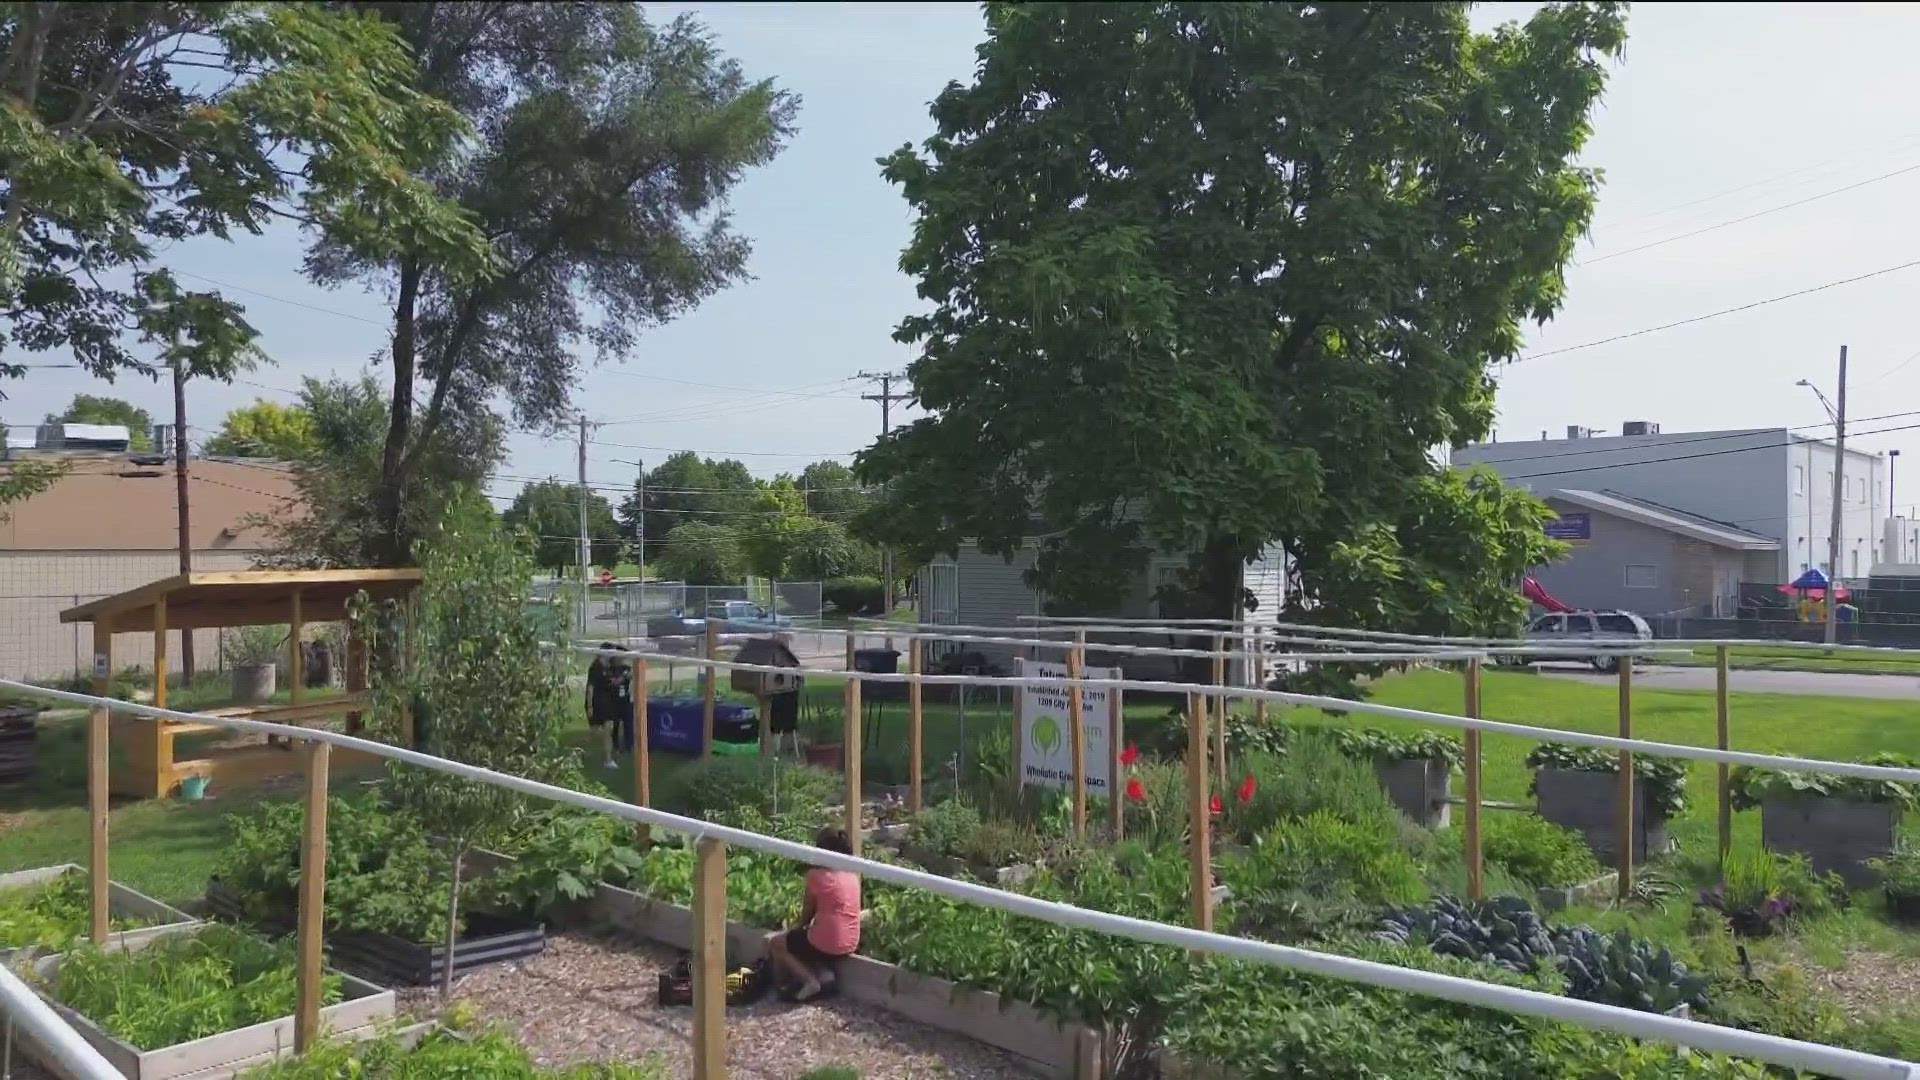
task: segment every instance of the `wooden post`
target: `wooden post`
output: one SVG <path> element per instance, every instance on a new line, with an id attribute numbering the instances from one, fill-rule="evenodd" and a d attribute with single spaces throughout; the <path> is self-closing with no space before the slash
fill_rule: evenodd
<path id="1" fill-rule="evenodd" d="M 167 602 L 164 595 L 155 600 L 152 610 L 153 626 L 154 678 L 153 705 L 158 708 L 168 708 Z"/>
<path id="2" fill-rule="evenodd" d="M 1188 772 L 1190 834 L 1191 898 L 1194 927 L 1203 930 L 1212 930 L 1212 877 L 1210 853 L 1210 824 L 1207 717 L 1204 708 L 1204 695 L 1190 693 L 1188 702 L 1189 720 Z"/>
<path id="3" fill-rule="evenodd" d="M 1732 749 L 1732 739 L 1726 728 L 1726 683 L 1728 679 L 1726 660 L 1726 646 L 1715 646 L 1713 653 L 1713 709 L 1718 732 L 1720 749 Z M 1734 789 L 1728 777 L 1725 761 L 1720 761 L 1715 770 L 1720 776 L 1720 859 L 1726 859 L 1726 854 L 1734 845 Z"/>
<path id="4" fill-rule="evenodd" d="M 330 744 L 315 741 L 309 748 L 306 775 L 306 799 L 297 913 L 297 986 L 294 1039 L 295 1052 L 304 1053 L 314 1045 L 320 1034 L 324 966 L 323 941 L 325 890 L 327 863 L 328 771 Z"/>
<path id="5" fill-rule="evenodd" d="M 725 1017 L 726 999 L 726 845 L 714 837 L 704 837 L 697 841 L 692 903 L 694 921 L 692 978 L 693 986 L 693 1051 L 695 1080 L 724 1080 L 727 1074 Z"/>
<path id="6" fill-rule="evenodd" d="M 109 758 L 108 751 L 110 710 L 105 706 L 95 706 L 90 711 L 88 734 L 88 787 L 90 826 L 89 866 L 90 882 L 90 938 L 97 945 L 104 946 L 109 932 L 110 895 L 109 890 Z M 111 622 L 102 615 L 92 624 L 94 677 L 93 694 L 104 698 L 110 695 L 113 664 Z"/>
<path id="7" fill-rule="evenodd" d="M 1215 635 L 1213 642 L 1213 681 L 1218 690 L 1217 707 L 1213 711 L 1214 764 L 1217 783 L 1220 790 L 1224 792 L 1228 785 L 1227 772 L 1228 767 L 1227 756 L 1226 730 L 1228 725 L 1228 700 L 1226 694 L 1226 678 L 1225 635 Z"/>
<path id="8" fill-rule="evenodd" d="M 715 621 L 710 617 L 704 620 L 704 659 L 709 662 L 704 665 L 705 679 L 703 698 L 703 739 L 701 757 L 705 759 L 712 757 L 716 725 L 715 721 L 716 705 L 716 669 L 712 663 L 717 653 L 717 633 Z"/>
<path id="9" fill-rule="evenodd" d="M 760 757 L 770 757 L 774 750 L 771 726 L 771 697 L 765 693 L 756 694 L 756 706 L 758 717 L 758 734 Z"/>
<path id="10" fill-rule="evenodd" d="M 1127 778 L 1121 760 L 1125 742 L 1123 690 L 1120 686 L 1109 687 L 1109 807 L 1113 842 L 1117 843 L 1125 837 L 1125 794 Z"/>
<path id="11" fill-rule="evenodd" d="M 346 642 L 343 676 L 344 689 L 350 696 L 362 693 L 367 689 L 369 656 L 365 640 L 354 625 L 349 621 Z M 345 729 L 348 734 L 358 734 L 364 727 L 364 714 L 358 710 L 345 714 Z"/>
<path id="12" fill-rule="evenodd" d="M 923 686 L 917 677 L 923 674 L 923 641 L 917 636 L 909 639 L 909 672 L 917 678 L 909 684 L 908 696 L 909 718 L 909 810 L 917 815 L 924 806 L 923 775 L 924 737 Z"/>
<path id="13" fill-rule="evenodd" d="M 1266 686 L 1266 661 L 1262 638 L 1264 633 L 1263 629 L 1257 628 L 1253 631 L 1251 646 L 1254 655 L 1252 659 L 1253 682 L 1255 689 L 1264 690 Z M 1263 699 L 1257 699 L 1254 708 L 1255 727 L 1265 728 L 1267 716 L 1267 702 Z"/>
<path id="14" fill-rule="evenodd" d="M 856 632 L 849 628 L 845 633 L 845 661 L 844 670 L 850 672 L 856 669 Z"/>
<path id="15" fill-rule="evenodd" d="M 304 625 L 301 594 L 297 589 L 291 596 L 290 622 L 288 643 L 289 659 L 288 668 L 290 680 L 290 700 L 297 704 L 303 701 L 305 693 L 304 655 L 302 649 L 302 638 Z"/>
<path id="16" fill-rule="evenodd" d="M 634 777 L 636 806 L 650 807 L 650 741 L 648 707 L 649 699 L 649 678 L 648 661 L 642 658 L 633 660 L 632 677 L 634 689 L 633 715 L 635 747 L 634 762 Z M 636 844 L 643 849 L 650 845 L 650 826 L 643 823 L 636 823 Z"/>
<path id="17" fill-rule="evenodd" d="M 1630 893 L 1634 866 L 1635 792 L 1634 756 L 1631 750 L 1622 749 L 1617 757 L 1619 769 L 1617 823 L 1619 847 L 1617 897 L 1624 900 Z M 1630 655 L 1621 655 L 1618 660 L 1618 684 L 1619 738 L 1632 738 L 1632 716 L 1631 707 L 1633 660 Z"/>
<path id="18" fill-rule="evenodd" d="M 1084 631 L 1076 631 L 1076 643 L 1068 654 L 1068 708 L 1070 757 L 1072 774 L 1071 787 L 1072 828 L 1075 843 L 1085 843 L 1087 822 L 1085 735 L 1081 680 L 1084 669 Z"/>
<path id="19" fill-rule="evenodd" d="M 845 694 L 845 713 L 843 734 L 846 789 L 845 809 L 847 837 L 852 853 L 857 856 L 862 853 L 862 730 L 860 722 L 861 702 L 861 681 L 857 672 L 848 675 Z"/>
<path id="20" fill-rule="evenodd" d="M 1014 689 L 1011 712 L 1012 720 L 1011 742 L 1013 746 L 1011 788 L 1017 793 L 1024 785 L 1025 741 L 1024 732 L 1024 698 L 1027 685 L 1023 682 Z M 1026 673 L 1024 659 L 1016 657 L 1015 662 L 1017 675 L 1024 677 Z"/>
<path id="21" fill-rule="evenodd" d="M 1472 900 L 1485 899 L 1481 821 L 1482 799 L 1482 762 L 1481 731 L 1469 728 L 1464 733 L 1467 789 L 1464 827 L 1469 896 Z M 1466 670 L 1465 701 L 1465 716 L 1475 719 L 1481 718 L 1482 662 L 1478 656 L 1469 659 Z"/>

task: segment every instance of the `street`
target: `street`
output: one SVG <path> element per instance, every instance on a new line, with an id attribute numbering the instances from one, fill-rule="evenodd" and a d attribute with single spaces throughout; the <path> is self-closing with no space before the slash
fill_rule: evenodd
<path id="1" fill-rule="evenodd" d="M 1897 699 L 1920 699 L 1920 678 L 1891 675 L 1734 669 L 1730 677 L 1730 688 L 1735 692 Z M 1653 665 L 1634 669 L 1634 685 L 1640 688 L 1713 692 L 1716 676 L 1712 668 Z M 1539 665 L 1541 675 L 1602 685 L 1616 684 L 1617 675 L 1598 673 L 1587 667 Z"/>

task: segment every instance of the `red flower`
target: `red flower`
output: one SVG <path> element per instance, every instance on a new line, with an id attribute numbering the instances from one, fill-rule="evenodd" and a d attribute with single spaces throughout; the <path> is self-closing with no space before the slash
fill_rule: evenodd
<path id="1" fill-rule="evenodd" d="M 1238 801 L 1243 805 L 1249 804 L 1254 798 L 1257 788 L 1256 780 L 1252 773 L 1247 773 L 1244 778 L 1236 793 Z"/>
<path id="2" fill-rule="evenodd" d="M 1224 801 L 1220 795 L 1214 794 L 1210 800 L 1210 812 L 1214 815 L 1219 815 L 1223 813 L 1224 809 Z"/>
<path id="3" fill-rule="evenodd" d="M 1128 799 L 1135 802 L 1145 802 L 1147 795 L 1144 787 L 1138 777 L 1129 778 L 1125 793 Z"/>
<path id="4" fill-rule="evenodd" d="M 1125 767 L 1131 767 L 1139 760 L 1140 752 L 1136 745 L 1128 744 L 1119 757 L 1120 763 Z"/>

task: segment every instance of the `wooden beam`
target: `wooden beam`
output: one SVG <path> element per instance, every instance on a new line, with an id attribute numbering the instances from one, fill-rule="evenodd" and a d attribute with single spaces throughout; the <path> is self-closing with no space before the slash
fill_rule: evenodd
<path id="1" fill-rule="evenodd" d="M 772 756 L 774 748 L 771 727 L 771 698 L 767 693 L 756 694 L 756 708 L 758 720 L 759 755 L 764 758 Z"/>
<path id="2" fill-rule="evenodd" d="M 301 875 L 298 887 L 296 994 L 294 1045 L 296 1053 L 305 1053 L 319 1040 L 324 969 L 323 938 L 328 849 L 327 830 L 330 744 L 316 741 L 307 748 L 304 828 L 301 853 Z"/>
<path id="3" fill-rule="evenodd" d="M 1618 755 L 1618 791 L 1617 826 L 1619 847 L 1618 862 L 1617 897 L 1623 900 L 1631 894 L 1634 865 L 1635 795 L 1634 757 L 1632 750 L 1622 749 Z M 1632 695 L 1633 657 L 1624 654 L 1618 660 L 1618 734 L 1621 739 L 1632 739 Z"/>
<path id="4" fill-rule="evenodd" d="M 727 1075 L 725 1018 L 726 1000 L 726 926 L 727 920 L 726 845 L 712 836 L 697 840 L 692 903 L 694 926 L 692 975 L 693 987 L 693 1051 L 695 1080 L 724 1080 Z"/>
<path id="5" fill-rule="evenodd" d="M 1190 829 L 1190 884 L 1193 926 L 1202 930 L 1212 930 L 1212 876 L 1210 856 L 1210 814 L 1207 719 L 1201 694 L 1189 694 L 1188 784 Z"/>
<path id="6" fill-rule="evenodd" d="M 303 599 L 300 591 L 294 590 L 291 596 L 290 607 L 288 649 L 288 670 L 291 683 L 290 698 L 295 705 L 303 703 L 305 696 L 305 677 L 302 638 L 304 623 L 302 607 Z"/>
<path id="7" fill-rule="evenodd" d="M 168 694 L 168 664 L 167 643 L 168 631 L 166 598 L 162 596 L 155 601 L 152 609 L 154 664 L 155 681 L 153 695 L 153 705 L 158 708 L 167 708 Z"/>
<path id="8" fill-rule="evenodd" d="M 844 743 L 843 751 L 846 783 L 845 810 L 846 831 L 852 854 L 859 856 L 862 851 L 862 809 L 863 787 L 861 776 L 862 769 L 861 680 L 858 673 L 848 675 L 845 692 Z"/>
<path id="9" fill-rule="evenodd" d="M 108 749 L 110 710 L 103 705 L 90 709 L 87 745 L 88 753 L 88 792 L 90 827 L 89 866 L 90 902 L 90 938 L 96 945 L 105 946 L 110 925 L 109 858 L 109 758 Z M 93 693 L 101 698 L 110 695 L 113 666 L 111 621 L 95 621 L 92 625 L 93 647 Z"/>
<path id="10" fill-rule="evenodd" d="M 1729 684 L 1730 680 L 1729 647 L 1723 644 L 1716 647 L 1716 700 L 1717 748 L 1723 751 L 1730 750 Z M 1717 767 L 1718 852 L 1723 861 L 1730 850 L 1732 835 L 1732 814 L 1729 765 L 1725 762 L 1718 762 Z"/>
<path id="11" fill-rule="evenodd" d="M 1076 843 L 1085 843 L 1087 828 L 1087 811 L 1086 790 L 1087 770 L 1081 677 L 1084 671 L 1085 631 L 1076 631 L 1076 642 L 1068 655 L 1068 672 L 1067 691 L 1071 772 L 1071 789 L 1072 831 Z"/>
<path id="12" fill-rule="evenodd" d="M 1116 686 L 1109 688 L 1109 760 L 1108 764 L 1110 781 L 1109 800 L 1110 824 L 1113 841 L 1117 843 L 1125 837 L 1125 793 L 1127 778 L 1121 759 L 1125 742 L 1124 705 L 1124 690 Z"/>
<path id="13" fill-rule="evenodd" d="M 343 683 L 349 697 L 363 695 L 368 688 L 368 671 L 369 655 L 365 640 L 357 628 L 349 623 L 346 644 L 346 654 L 344 658 Z M 358 709 L 347 713 L 345 717 L 345 729 L 348 734 L 359 734 L 364 726 L 364 713 Z"/>
<path id="14" fill-rule="evenodd" d="M 1266 689 L 1266 661 L 1262 638 L 1264 634 L 1264 628 L 1254 628 L 1250 649 L 1256 654 L 1252 659 L 1253 681 L 1254 688 L 1262 690 Z M 1263 699 L 1257 699 L 1254 708 L 1255 727 L 1264 728 L 1267 720 L 1267 702 Z"/>
<path id="15" fill-rule="evenodd" d="M 713 663 L 717 654 L 717 622 L 710 616 L 704 620 L 704 643 L 703 654 L 707 662 L 704 666 L 705 680 L 703 699 L 703 724 L 702 759 L 712 757 L 716 728 L 716 714 L 717 672 Z"/>
<path id="16" fill-rule="evenodd" d="M 649 698 L 649 669 L 647 659 L 635 659 L 632 663 L 632 680 L 634 689 L 633 717 L 635 746 L 634 763 L 634 777 L 636 806 L 650 807 Z M 642 850 L 650 846 L 650 825 L 636 822 L 636 843 Z"/>
<path id="17" fill-rule="evenodd" d="M 923 685 L 917 680 L 910 683 L 908 690 L 909 724 L 909 810 L 917 815 L 924 807 L 923 776 L 924 732 Z M 923 674 L 923 641 L 917 637 L 909 640 L 909 672 L 916 676 Z"/>
<path id="18" fill-rule="evenodd" d="M 1485 891 L 1482 836 L 1483 776 L 1482 733 L 1476 729 L 1469 729 L 1464 733 L 1467 789 L 1464 827 L 1469 897 L 1476 900 L 1485 899 Z M 1475 719 L 1480 718 L 1482 709 L 1482 663 L 1479 657 L 1469 658 L 1466 670 L 1464 716 Z"/>
<path id="19" fill-rule="evenodd" d="M 1214 763 L 1217 783 L 1220 790 L 1224 792 L 1228 785 L 1227 772 L 1228 767 L 1226 734 L 1228 711 L 1228 700 L 1226 694 L 1226 681 L 1225 635 L 1215 635 L 1213 642 L 1213 681 L 1218 690 L 1217 707 L 1214 711 Z"/>

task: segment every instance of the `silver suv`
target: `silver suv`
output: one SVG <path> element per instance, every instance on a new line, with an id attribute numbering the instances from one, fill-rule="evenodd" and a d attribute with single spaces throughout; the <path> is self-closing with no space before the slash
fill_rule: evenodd
<path id="1" fill-rule="evenodd" d="M 1650 641 L 1654 638 L 1651 628 L 1639 615 L 1626 611 L 1577 611 L 1543 615 L 1529 623 L 1524 636 L 1529 645 L 1543 647 L 1555 645 L 1584 646 Z M 1523 663 L 1553 660 L 1589 662 L 1598 670 L 1610 673 L 1618 668 L 1618 656 L 1596 656 L 1573 653 L 1561 656 L 1543 652 L 1509 659 Z"/>

